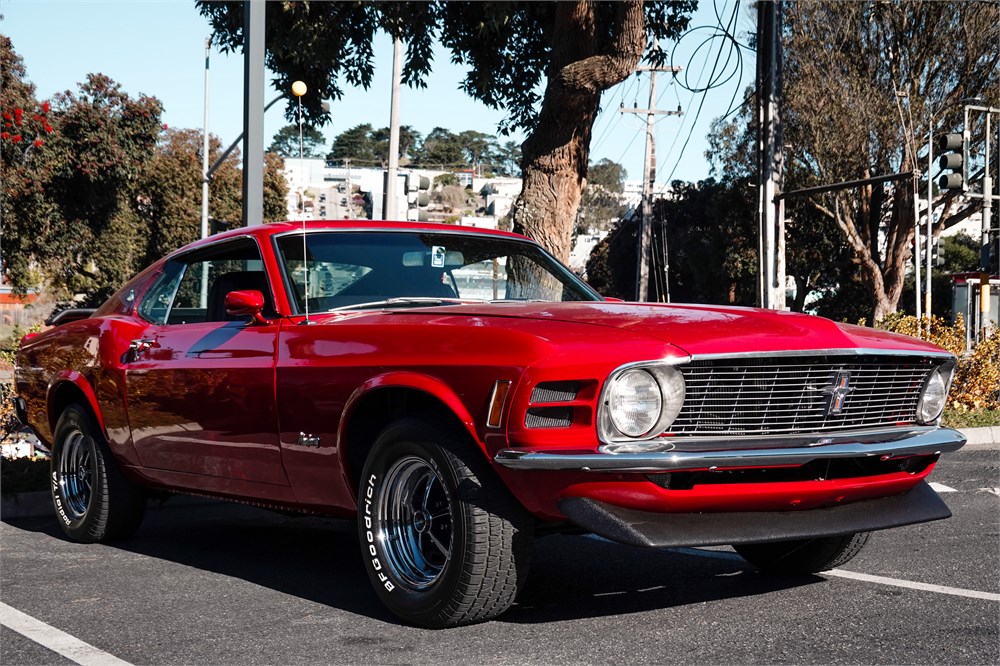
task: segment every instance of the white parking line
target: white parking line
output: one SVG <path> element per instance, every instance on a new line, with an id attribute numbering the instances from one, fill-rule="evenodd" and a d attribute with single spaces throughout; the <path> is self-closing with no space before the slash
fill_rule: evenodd
<path id="1" fill-rule="evenodd" d="M 131 666 L 129 663 L 90 645 L 56 628 L 46 624 L 12 607 L 0 602 L 0 624 L 76 663 L 85 666 Z"/>
<path id="2" fill-rule="evenodd" d="M 904 580 L 886 577 L 853 572 L 840 569 L 833 569 L 822 572 L 818 575 L 837 577 L 875 583 L 889 586 L 926 591 L 956 596 L 994 601 L 1000 601 L 1000 594 Z M 732 560 L 743 560 L 738 554 L 726 551 L 707 550 L 694 548 L 676 548 L 671 550 L 693 556 Z"/>
<path id="3" fill-rule="evenodd" d="M 971 598 L 1000 601 L 1000 594 L 965 589 L 903 580 L 848 571 L 840 569 L 834 569 L 822 572 L 822 575 L 838 577 L 898 587 Z"/>

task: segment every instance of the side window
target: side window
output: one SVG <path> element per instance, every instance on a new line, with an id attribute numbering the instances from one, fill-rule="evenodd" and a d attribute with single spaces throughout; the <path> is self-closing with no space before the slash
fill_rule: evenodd
<path id="1" fill-rule="evenodd" d="M 165 264 L 162 272 L 151 289 L 145 294 L 137 310 L 140 317 L 154 324 L 162 324 L 166 323 L 172 301 L 185 267 L 182 263 L 172 261 Z"/>
<path id="2" fill-rule="evenodd" d="M 240 239 L 235 241 L 193 252 L 168 263 L 162 276 L 144 298 L 139 308 L 139 314 L 151 323 L 177 325 L 201 322 L 226 321 L 230 319 L 225 312 L 225 295 L 232 291 L 243 290 L 257 290 L 263 294 L 265 303 L 264 316 L 274 318 L 273 300 L 258 247 L 252 239 Z"/>

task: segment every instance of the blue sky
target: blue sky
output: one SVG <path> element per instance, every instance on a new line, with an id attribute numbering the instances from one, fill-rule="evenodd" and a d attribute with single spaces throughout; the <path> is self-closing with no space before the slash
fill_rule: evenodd
<path id="1" fill-rule="evenodd" d="M 129 94 L 144 93 L 158 97 L 165 106 L 163 121 L 171 127 L 202 128 L 204 110 L 204 40 L 209 34 L 208 22 L 197 13 L 192 0 L 2 0 L 0 31 L 10 37 L 41 100 L 76 86 L 90 73 L 100 72 L 119 82 Z M 695 30 L 678 45 L 675 63 L 685 67 L 688 88 L 703 88 L 712 77 L 720 81 L 734 74 L 729 82 L 703 93 L 688 92 L 663 73 L 657 77 L 657 108 L 685 110 L 684 117 L 660 116 L 656 126 L 658 166 L 657 183 L 662 186 L 672 171 L 674 179 L 697 180 L 708 176 L 708 166 L 703 155 L 710 121 L 728 110 L 754 76 L 753 53 L 744 50 L 741 77 L 734 57 L 721 38 L 702 43 L 712 34 L 710 29 Z M 402 89 L 401 121 L 425 135 L 437 125 L 455 132 L 470 130 L 494 133 L 503 114 L 473 100 L 458 89 L 464 71 L 449 62 L 447 51 L 435 51 L 435 66 L 426 89 Z M 591 160 L 606 158 L 624 164 L 630 179 L 641 179 L 644 150 L 644 118 L 618 112 L 620 105 L 646 107 L 649 93 L 649 75 L 636 76 L 605 93 L 593 134 Z M 375 76 L 370 90 L 347 87 L 343 99 L 332 103 L 333 123 L 322 129 L 329 143 L 338 133 L 363 122 L 378 127 L 388 126 L 391 41 L 383 35 L 373 47 L 377 56 Z M 227 145 L 242 132 L 242 54 L 223 54 L 212 48 L 209 103 L 209 130 Z M 716 26 L 718 13 L 726 22 L 736 9 L 735 35 L 744 43 L 755 25 L 746 0 L 715 0 L 702 0 L 691 26 Z M 265 115 L 265 146 L 286 122 L 280 103 Z M 265 98 L 271 100 L 278 92 L 269 89 Z M 522 140 L 523 136 L 510 136 L 499 140 Z"/>

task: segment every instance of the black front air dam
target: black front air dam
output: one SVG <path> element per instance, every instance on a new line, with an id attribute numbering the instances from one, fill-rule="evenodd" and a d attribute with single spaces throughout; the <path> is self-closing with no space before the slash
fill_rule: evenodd
<path id="1" fill-rule="evenodd" d="M 763 512 L 701 513 L 653 513 L 624 508 L 585 498 L 567 498 L 559 501 L 559 508 L 568 519 L 583 529 L 611 540 L 631 545 L 650 547 L 702 546 L 759 543 L 850 534 L 878 530 L 948 518 L 953 514 L 928 484 L 922 481 L 910 491 L 900 495 L 811 510 Z"/>

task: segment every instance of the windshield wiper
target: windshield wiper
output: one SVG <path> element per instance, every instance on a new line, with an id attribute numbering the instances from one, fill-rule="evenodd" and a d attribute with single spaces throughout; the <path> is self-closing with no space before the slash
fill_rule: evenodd
<path id="1" fill-rule="evenodd" d="M 475 303 L 480 304 L 490 302 L 483 299 L 471 299 L 440 297 L 395 297 L 382 300 L 348 305 L 332 308 L 330 312 L 389 307 L 425 307 L 441 305 L 453 305 Z"/>

